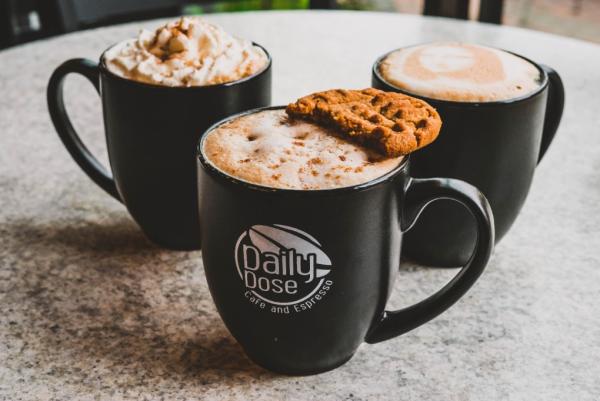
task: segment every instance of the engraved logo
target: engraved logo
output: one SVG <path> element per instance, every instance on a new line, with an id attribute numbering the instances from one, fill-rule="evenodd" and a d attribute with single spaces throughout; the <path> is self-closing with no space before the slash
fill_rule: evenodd
<path id="1" fill-rule="evenodd" d="M 253 225 L 241 234 L 235 246 L 235 262 L 237 271 L 247 290 L 245 295 L 250 301 L 262 308 L 269 306 L 272 312 L 281 313 L 300 312 L 311 308 L 326 295 L 333 283 L 329 276 L 331 272 L 332 262 L 322 249 L 319 241 L 304 231 L 285 225 L 276 224 L 272 225 Z"/>

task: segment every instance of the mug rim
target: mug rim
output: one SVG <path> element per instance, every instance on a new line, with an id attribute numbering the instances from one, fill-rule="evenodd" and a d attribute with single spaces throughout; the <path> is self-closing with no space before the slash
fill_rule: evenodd
<path id="1" fill-rule="evenodd" d="M 115 46 L 123 42 L 123 41 L 112 44 L 100 54 L 99 67 L 101 72 L 114 79 L 130 83 L 141 87 L 152 88 L 159 88 L 172 91 L 192 90 L 199 91 L 213 89 L 223 87 L 228 87 L 237 85 L 253 79 L 265 74 L 271 69 L 272 63 L 272 57 L 265 47 L 255 42 L 252 42 L 253 46 L 260 48 L 267 55 L 267 62 L 261 70 L 251 75 L 232 81 L 208 85 L 186 86 L 174 86 L 162 85 L 155 83 L 151 83 L 139 81 L 120 76 L 109 70 L 105 61 L 105 54 Z"/>
<path id="2" fill-rule="evenodd" d="M 399 173 L 407 169 L 410 159 L 410 155 L 404 155 L 402 160 L 396 167 L 382 175 L 362 183 L 348 186 L 331 188 L 317 189 L 309 189 L 277 188 L 259 184 L 248 182 L 228 174 L 219 169 L 210 162 L 203 153 L 203 145 L 206 138 L 210 132 L 222 125 L 230 121 L 243 116 L 269 110 L 281 110 L 287 106 L 281 105 L 275 105 L 256 108 L 237 113 L 227 117 L 213 124 L 203 132 L 198 142 L 196 150 L 196 157 L 204 171 L 213 177 L 231 185 L 243 187 L 245 189 L 267 193 L 301 196 L 329 195 L 346 193 L 365 190 L 372 188 L 380 184 L 394 180 Z"/>
<path id="3" fill-rule="evenodd" d="M 536 62 L 522 55 L 502 48 L 475 43 L 459 42 L 495 49 L 511 54 L 528 62 L 534 66 L 539 72 L 542 80 L 537 88 L 531 92 L 521 96 L 502 100 L 482 101 L 472 102 L 442 99 L 438 99 L 426 96 L 420 95 L 398 87 L 382 77 L 378 68 L 382 61 L 394 52 L 404 49 L 431 44 L 437 42 L 423 42 L 415 44 L 396 48 L 389 51 L 378 57 L 372 66 L 372 74 L 380 81 L 394 90 L 407 95 L 419 98 L 429 103 L 442 102 L 449 105 L 464 107 L 483 107 L 505 105 L 515 104 L 529 99 L 541 93 L 548 86 L 549 80 L 547 72 Z"/>

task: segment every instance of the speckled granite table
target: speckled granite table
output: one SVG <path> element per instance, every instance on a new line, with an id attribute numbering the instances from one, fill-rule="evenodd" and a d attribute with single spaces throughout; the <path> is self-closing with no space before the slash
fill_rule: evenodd
<path id="1" fill-rule="evenodd" d="M 453 39 L 486 43 L 516 51 L 556 68 L 563 75 L 568 97 L 565 115 L 555 142 L 538 171 L 527 203 L 512 230 L 499 245 L 485 274 L 466 297 L 438 319 L 400 338 L 372 346 L 363 345 L 353 360 L 331 373 L 302 378 L 277 376 L 251 364 L 222 324 L 211 301 L 203 274 L 201 252 L 170 252 L 156 248 L 143 237 L 122 206 L 101 191 L 75 165 L 56 137 L 46 110 L 45 85 L 52 70 L 64 59 L 80 56 L 95 58 L 111 43 L 135 34 L 140 25 L 154 27 L 156 22 L 89 31 L 0 52 L 0 400 L 189 400 L 380 400 L 600 400 L 600 134 L 600 46 L 524 30 L 445 20 L 388 14 L 276 12 L 210 16 L 231 31 L 266 45 L 274 57 L 274 102 L 283 103 L 311 91 L 335 87 L 365 87 L 370 83 L 370 66 L 375 57 L 394 47 L 435 39 Z M 91 86 L 76 76 L 68 82 L 67 93 L 77 126 L 94 152 L 105 155 L 99 100 Z M 405 262 L 390 305 L 418 300 L 444 283 L 456 271 L 426 269 Z"/>

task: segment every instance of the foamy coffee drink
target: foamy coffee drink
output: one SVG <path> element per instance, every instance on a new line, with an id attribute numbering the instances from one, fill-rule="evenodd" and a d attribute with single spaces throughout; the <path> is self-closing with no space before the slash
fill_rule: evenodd
<path id="1" fill-rule="evenodd" d="M 268 56 L 260 47 L 253 45 L 250 41 L 232 36 L 221 28 L 196 17 L 183 17 L 179 20 L 167 24 L 154 31 L 142 30 L 137 39 L 124 41 L 114 46 L 104 54 L 104 61 L 108 69 L 116 75 L 141 82 L 169 86 L 201 86 L 231 82 L 253 75 L 263 70 L 268 65 Z"/>
<path id="2" fill-rule="evenodd" d="M 484 102 L 508 100 L 526 95 L 539 88 L 541 77 L 540 72 L 536 66 L 520 57 L 498 49 L 471 44 L 459 43 L 446 43 L 440 42 L 409 47 L 397 50 L 389 54 L 379 63 L 378 70 L 383 79 L 398 88 L 416 95 L 442 100 L 469 102 Z"/>
<path id="3" fill-rule="evenodd" d="M 402 157 L 386 158 L 373 151 L 346 141 L 328 129 L 310 122 L 289 118 L 283 109 L 274 109 L 244 115 L 219 126 L 207 134 L 203 142 L 202 153 L 209 163 L 223 172 L 238 179 L 255 184 L 275 188 L 309 190 L 327 189 L 351 186 L 367 182 L 388 173 L 400 164 Z"/>

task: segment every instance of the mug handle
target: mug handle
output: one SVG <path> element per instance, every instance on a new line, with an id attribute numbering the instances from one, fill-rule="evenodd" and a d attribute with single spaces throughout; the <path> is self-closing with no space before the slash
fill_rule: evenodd
<path id="1" fill-rule="evenodd" d="M 541 143 L 538 160 L 538 164 L 542 159 L 554 138 L 560 123 L 563 113 L 565 97 L 564 88 L 562 81 L 559 75 L 555 70 L 548 66 L 540 64 L 540 67 L 545 71 L 548 76 L 549 81 L 548 88 L 548 95 Z"/>
<path id="2" fill-rule="evenodd" d="M 86 59 L 78 58 L 69 60 L 60 65 L 53 73 L 49 81 L 47 89 L 47 102 L 50 115 L 55 128 L 64 145 L 72 157 L 82 170 L 98 185 L 114 198 L 121 202 L 121 198 L 119 194 L 113 177 L 90 152 L 77 134 L 66 111 L 63 96 L 63 86 L 65 77 L 71 73 L 80 73 L 92 83 L 96 90 L 100 95 L 99 69 L 98 64 Z"/>
<path id="3" fill-rule="evenodd" d="M 404 189 L 404 198 L 405 206 L 401 213 L 401 225 L 402 231 L 407 231 L 412 227 L 423 210 L 432 202 L 441 199 L 447 199 L 459 202 L 475 217 L 478 233 L 476 246 L 473 254 L 467 263 L 452 280 L 441 289 L 421 302 L 397 311 L 385 311 L 379 319 L 370 330 L 365 339 L 367 343 L 377 343 L 403 334 L 425 323 L 439 315 L 451 306 L 466 293 L 482 273 L 489 259 L 494 246 L 494 221 L 492 211 L 486 198 L 477 188 L 461 180 L 444 178 L 435 178 L 421 179 L 411 178 Z"/>

